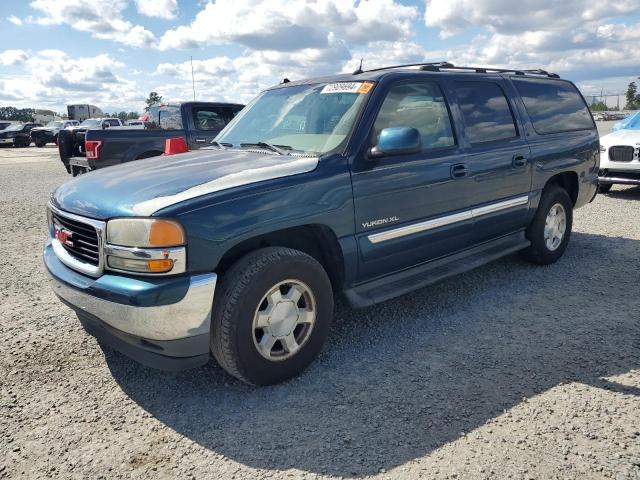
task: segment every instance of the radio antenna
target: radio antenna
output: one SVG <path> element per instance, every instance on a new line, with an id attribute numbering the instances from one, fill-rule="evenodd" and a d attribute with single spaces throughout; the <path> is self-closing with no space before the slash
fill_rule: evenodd
<path id="1" fill-rule="evenodd" d="M 192 80 L 193 96 L 193 100 L 196 101 L 195 83 L 194 76 L 193 62 L 193 58 L 194 57 L 190 56 L 191 68 Z"/>

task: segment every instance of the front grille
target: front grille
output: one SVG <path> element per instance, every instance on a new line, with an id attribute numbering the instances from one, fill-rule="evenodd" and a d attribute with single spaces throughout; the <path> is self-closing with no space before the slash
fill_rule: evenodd
<path id="1" fill-rule="evenodd" d="M 609 157 L 611 161 L 624 162 L 630 162 L 634 160 L 634 155 L 635 149 L 631 146 L 612 146 L 609 150 Z"/>
<path id="2" fill-rule="evenodd" d="M 52 218 L 54 225 L 58 225 L 71 234 L 70 242 L 65 243 L 61 243 L 67 252 L 72 256 L 81 261 L 95 266 L 99 266 L 99 257 L 100 259 L 98 234 L 93 226 L 74 220 L 64 217 L 52 211 Z"/>

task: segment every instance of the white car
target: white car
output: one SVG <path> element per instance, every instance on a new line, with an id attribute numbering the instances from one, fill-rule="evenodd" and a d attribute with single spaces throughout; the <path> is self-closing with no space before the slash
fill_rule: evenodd
<path id="1" fill-rule="evenodd" d="M 601 157 L 600 162 L 599 181 L 600 185 L 599 190 L 602 194 L 608 192 L 614 184 L 640 185 L 640 129 L 621 129 L 600 138 L 600 145 Z"/>

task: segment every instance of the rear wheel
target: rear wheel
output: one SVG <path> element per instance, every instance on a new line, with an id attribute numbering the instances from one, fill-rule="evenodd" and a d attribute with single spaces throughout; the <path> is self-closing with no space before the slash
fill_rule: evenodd
<path id="1" fill-rule="evenodd" d="M 573 205 L 567 191 L 555 184 L 545 189 L 533 220 L 527 229 L 527 237 L 532 244 L 522 252 L 522 256 L 530 262 L 544 265 L 553 263 L 560 259 L 566 250 L 569 241 L 572 228 L 572 221 Z"/>
<path id="2" fill-rule="evenodd" d="M 36 147 L 41 148 L 43 148 L 46 144 L 46 142 L 38 141 L 35 142 Z"/>
<path id="3" fill-rule="evenodd" d="M 600 184 L 598 188 L 598 192 L 603 194 L 607 193 L 612 189 L 613 185 L 614 184 Z"/>
<path id="4" fill-rule="evenodd" d="M 267 247 L 250 253 L 235 263 L 223 277 L 215 297 L 212 318 L 211 350 L 215 358 L 226 371 L 246 383 L 257 385 L 266 385 L 278 383 L 297 375 L 307 367 L 317 356 L 326 338 L 333 314 L 333 295 L 329 278 L 320 264 L 307 254 L 296 250 L 278 247 Z"/>

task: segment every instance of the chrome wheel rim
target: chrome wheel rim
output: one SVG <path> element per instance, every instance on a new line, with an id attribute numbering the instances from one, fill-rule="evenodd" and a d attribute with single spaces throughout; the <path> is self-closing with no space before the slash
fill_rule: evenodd
<path id="1" fill-rule="evenodd" d="M 280 361 L 288 359 L 300 351 L 309 338 L 314 326 L 316 318 L 316 300 L 310 288 L 301 281 L 290 279 L 275 284 L 262 298 L 254 314 L 252 334 L 256 349 L 263 357 L 271 361 Z"/>
<path id="2" fill-rule="evenodd" d="M 544 236 L 545 246 L 551 251 L 555 251 L 561 244 L 565 234 L 567 225 L 567 218 L 565 208 L 559 203 L 555 203 L 549 211 L 545 221 Z"/>

